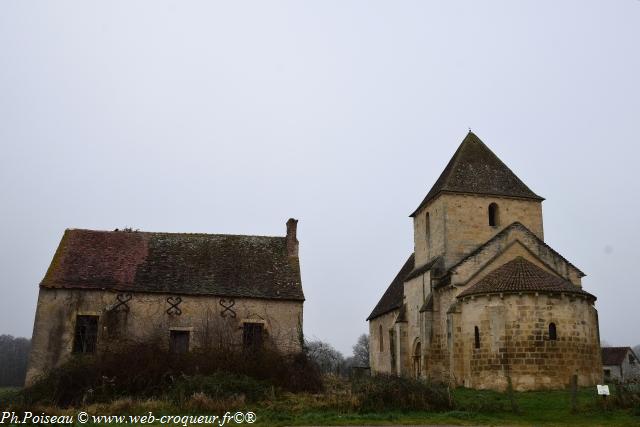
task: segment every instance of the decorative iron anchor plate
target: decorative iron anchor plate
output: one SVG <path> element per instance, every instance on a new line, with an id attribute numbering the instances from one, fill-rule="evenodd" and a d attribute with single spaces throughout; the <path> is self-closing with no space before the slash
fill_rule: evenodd
<path id="1" fill-rule="evenodd" d="M 220 299 L 219 303 L 224 309 L 221 313 L 221 317 L 226 317 L 227 313 L 227 311 L 229 315 L 234 318 L 236 317 L 236 313 L 232 308 L 235 304 L 235 300 L 233 299 Z"/>
<path id="2" fill-rule="evenodd" d="M 180 296 L 176 296 L 178 297 L 168 297 L 166 300 L 170 307 L 166 310 L 167 314 L 172 315 L 181 315 L 182 313 L 181 309 L 178 307 L 182 300 Z"/>
<path id="3" fill-rule="evenodd" d="M 119 293 L 116 297 L 116 304 L 109 310 L 114 312 L 117 311 L 129 312 L 130 309 L 128 305 L 128 302 L 132 300 L 132 294 L 130 293 Z"/>

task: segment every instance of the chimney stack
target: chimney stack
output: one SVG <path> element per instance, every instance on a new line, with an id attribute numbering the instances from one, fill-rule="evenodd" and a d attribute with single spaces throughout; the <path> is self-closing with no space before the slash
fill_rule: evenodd
<path id="1" fill-rule="evenodd" d="M 287 229 L 286 238 L 287 251 L 289 257 L 298 257 L 298 251 L 299 243 L 297 239 L 297 226 L 298 220 L 291 218 L 286 222 Z"/>

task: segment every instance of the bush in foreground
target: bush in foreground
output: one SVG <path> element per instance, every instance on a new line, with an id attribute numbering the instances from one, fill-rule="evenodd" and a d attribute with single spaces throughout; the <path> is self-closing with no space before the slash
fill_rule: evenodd
<path id="1" fill-rule="evenodd" d="M 353 382 L 353 393 L 357 396 L 360 412 L 377 412 L 393 410 L 434 411 L 451 409 L 453 405 L 448 388 L 443 385 L 428 383 L 423 381 L 388 375 L 378 375 L 369 377 L 363 377 Z"/>
<path id="2" fill-rule="evenodd" d="M 193 392 L 215 392 L 213 384 L 217 381 L 224 381 L 235 390 L 251 394 L 254 386 L 258 397 L 265 385 L 293 392 L 319 392 L 322 388 L 322 378 L 317 368 L 304 354 L 286 355 L 267 349 L 251 353 L 239 351 L 208 349 L 185 354 L 174 354 L 157 345 L 143 344 L 132 344 L 113 351 L 107 351 L 91 356 L 77 356 L 39 380 L 31 387 L 23 391 L 22 396 L 26 404 L 41 402 L 60 406 L 83 405 L 93 402 L 105 402 L 124 397 L 149 398 L 153 397 L 180 396 L 194 387 Z"/>

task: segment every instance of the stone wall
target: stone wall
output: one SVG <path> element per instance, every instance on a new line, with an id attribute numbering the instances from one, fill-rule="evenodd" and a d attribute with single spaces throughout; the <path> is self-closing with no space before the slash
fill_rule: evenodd
<path id="1" fill-rule="evenodd" d="M 416 267 L 424 264 L 433 257 L 442 255 L 445 259 L 445 268 L 451 266 L 512 223 L 520 222 L 537 236 L 543 240 L 542 206 L 540 201 L 499 197 L 472 195 L 450 194 L 444 193 L 431 202 L 414 217 L 414 246 L 416 257 Z M 496 203 L 498 207 L 498 225 L 490 226 L 488 220 L 488 208 L 491 203 Z M 426 239 L 426 216 L 429 212 L 430 232 L 429 245 Z"/>
<path id="2" fill-rule="evenodd" d="M 399 310 L 395 310 L 385 314 L 374 319 L 369 322 L 369 333 L 370 341 L 369 345 L 370 353 L 370 367 L 372 372 L 377 373 L 397 373 L 397 366 L 392 366 L 392 360 L 397 361 L 397 354 L 393 358 L 391 354 L 391 343 L 392 339 L 390 335 L 391 330 L 395 335 L 395 320 Z M 397 339 L 394 335 L 393 340 Z"/>
<path id="3" fill-rule="evenodd" d="M 406 309 L 405 317 L 407 321 L 407 333 L 409 346 L 409 350 L 413 356 L 413 347 L 420 338 L 423 327 L 421 324 L 420 310 L 423 304 L 430 292 L 430 271 L 404 283 L 405 310 Z"/>
<path id="4" fill-rule="evenodd" d="M 423 346 L 424 361 L 423 378 L 435 381 L 448 383 L 452 380 L 450 367 L 452 362 L 453 352 L 453 342 L 450 335 L 454 332 L 455 313 L 449 313 L 451 308 L 456 302 L 454 289 L 450 287 L 435 289 L 433 293 L 434 300 L 433 311 L 424 315 L 424 321 L 431 324 L 425 324 L 424 331 L 429 331 L 431 336 L 427 337 L 423 334 L 423 342 L 430 342 L 430 345 Z"/>
<path id="5" fill-rule="evenodd" d="M 574 266 L 546 245 L 541 243 L 533 234 L 521 225 L 512 224 L 507 231 L 473 254 L 451 269 L 451 283 L 455 285 L 470 285 L 476 282 L 481 278 L 482 274 L 490 271 L 518 256 L 522 256 L 544 269 L 552 272 L 570 281 L 576 285 L 581 286 L 581 278 L 583 274 Z"/>
<path id="6" fill-rule="evenodd" d="M 125 311 L 122 306 L 115 310 L 111 310 L 118 302 L 117 293 L 106 291 L 53 289 L 41 288 L 38 300 L 27 379 L 27 385 L 35 378 L 67 360 L 72 353 L 77 315 L 99 315 L 97 345 L 98 351 L 127 342 L 144 342 L 155 341 L 162 345 L 169 345 L 170 330 L 190 331 L 190 348 L 216 344 L 223 340 L 230 345 L 241 345 L 243 322 L 263 323 L 266 343 L 287 353 L 301 350 L 300 335 L 302 329 L 303 303 L 299 301 L 271 300 L 236 298 L 233 307 L 226 311 L 218 297 L 180 295 L 182 301 L 178 306 L 182 314 L 177 315 L 175 310 L 168 314 L 169 304 L 166 299 L 171 297 L 174 304 L 178 295 L 139 293 L 134 293 L 127 303 L 129 310 Z M 229 308 L 230 299 L 221 302 Z M 225 317 L 220 316 L 225 310 Z"/>
<path id="7" fill-rule="evenodd" d="M 619 382 L 623 381 L 622 376 L 621 367 L 616 365 L 603 365 L 604 381 L 607 382 Z"/>
<path id="8" fill-rule="evenodd" d="M 553 389 L 562 388 L 569 384 L 571 376 L 577 374 L 579 386 L 590 386 L 602 381 L 602 371 L 596 311 L 590 301 L 581 297 L 524 294 L 499 297 L 480 296 L 465 298 L 460 307 L 460 321 L 461 329 L 456 335 L 455 340 L 461 356 L 461 364 L 457 367 L 455 375 L 460 385 L 475 388 L 504 390 L 507 386 L 507 376 L 510 376 L 515 390 Z M 557 338 L 552 340 L 549 333 L 550 322 L 556 324 Z M 475 326 L 479 328 L 480 348 L 475 348 Z"/>
<path id="9" fill-rule="evenodd" d="M 442 197 L 438 197 L 431 202 L 414 217 L 414 240 L 415 266 L 419 267 L 425 264 L 434 257 L 441 255 L 445 253 L 445 226 L 446 210 L 445 199 Z M 427 237 L 427 213 L 429 220 L 429 232 Z"/>
<path id="10" fill-rule="evenodd" d="M 632 381 L 630 380 L 636 381 L 640 380 L 640 362 L 636 358 L 632 356 L 633 362 L 629 361 L 629 356 L 631 353 L 629 352 L 625 358 L 621 367 L 622 369 L 622 373 L 623 381 Z"/>

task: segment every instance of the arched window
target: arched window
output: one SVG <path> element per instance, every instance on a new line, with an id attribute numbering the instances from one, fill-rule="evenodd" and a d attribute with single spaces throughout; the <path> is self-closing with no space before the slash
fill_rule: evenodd
<path id="1" fill-rule="evenodd" d="M 489 225 L 492 226 L 497 226 L 499 223 L 499 212 L 498 205 L 495 203 L 491 203 L 488 208 L 488 213 Z"/>
<path id="2" fill-rule="evenodd" d="M 379 351 L 382 352 L 384 351 L 384 341 L 383 330 L 382 325 L 379 325 Z"/>
<path id="3" fill-rule="evenodd" d="M 427 243 L 427 245 L 429 244 L 430 234 L 430 216 L 428 212 L 426 213 L 425 222 L 425 235 Z"/>
<path id="4" fill-rule="evenodd" d="M 475 348 L 478 349 L 480 348 L 480 336 L 479 329 L 476 325 L 474 328 L 474 340 Z"/>
<path id="5" fill-rule="evenodd" d="M 550 323 L 549 326 L 549 339 L 552 340 L 557 340 L 557 333 L 556 324 L 554 323 Z"/>

